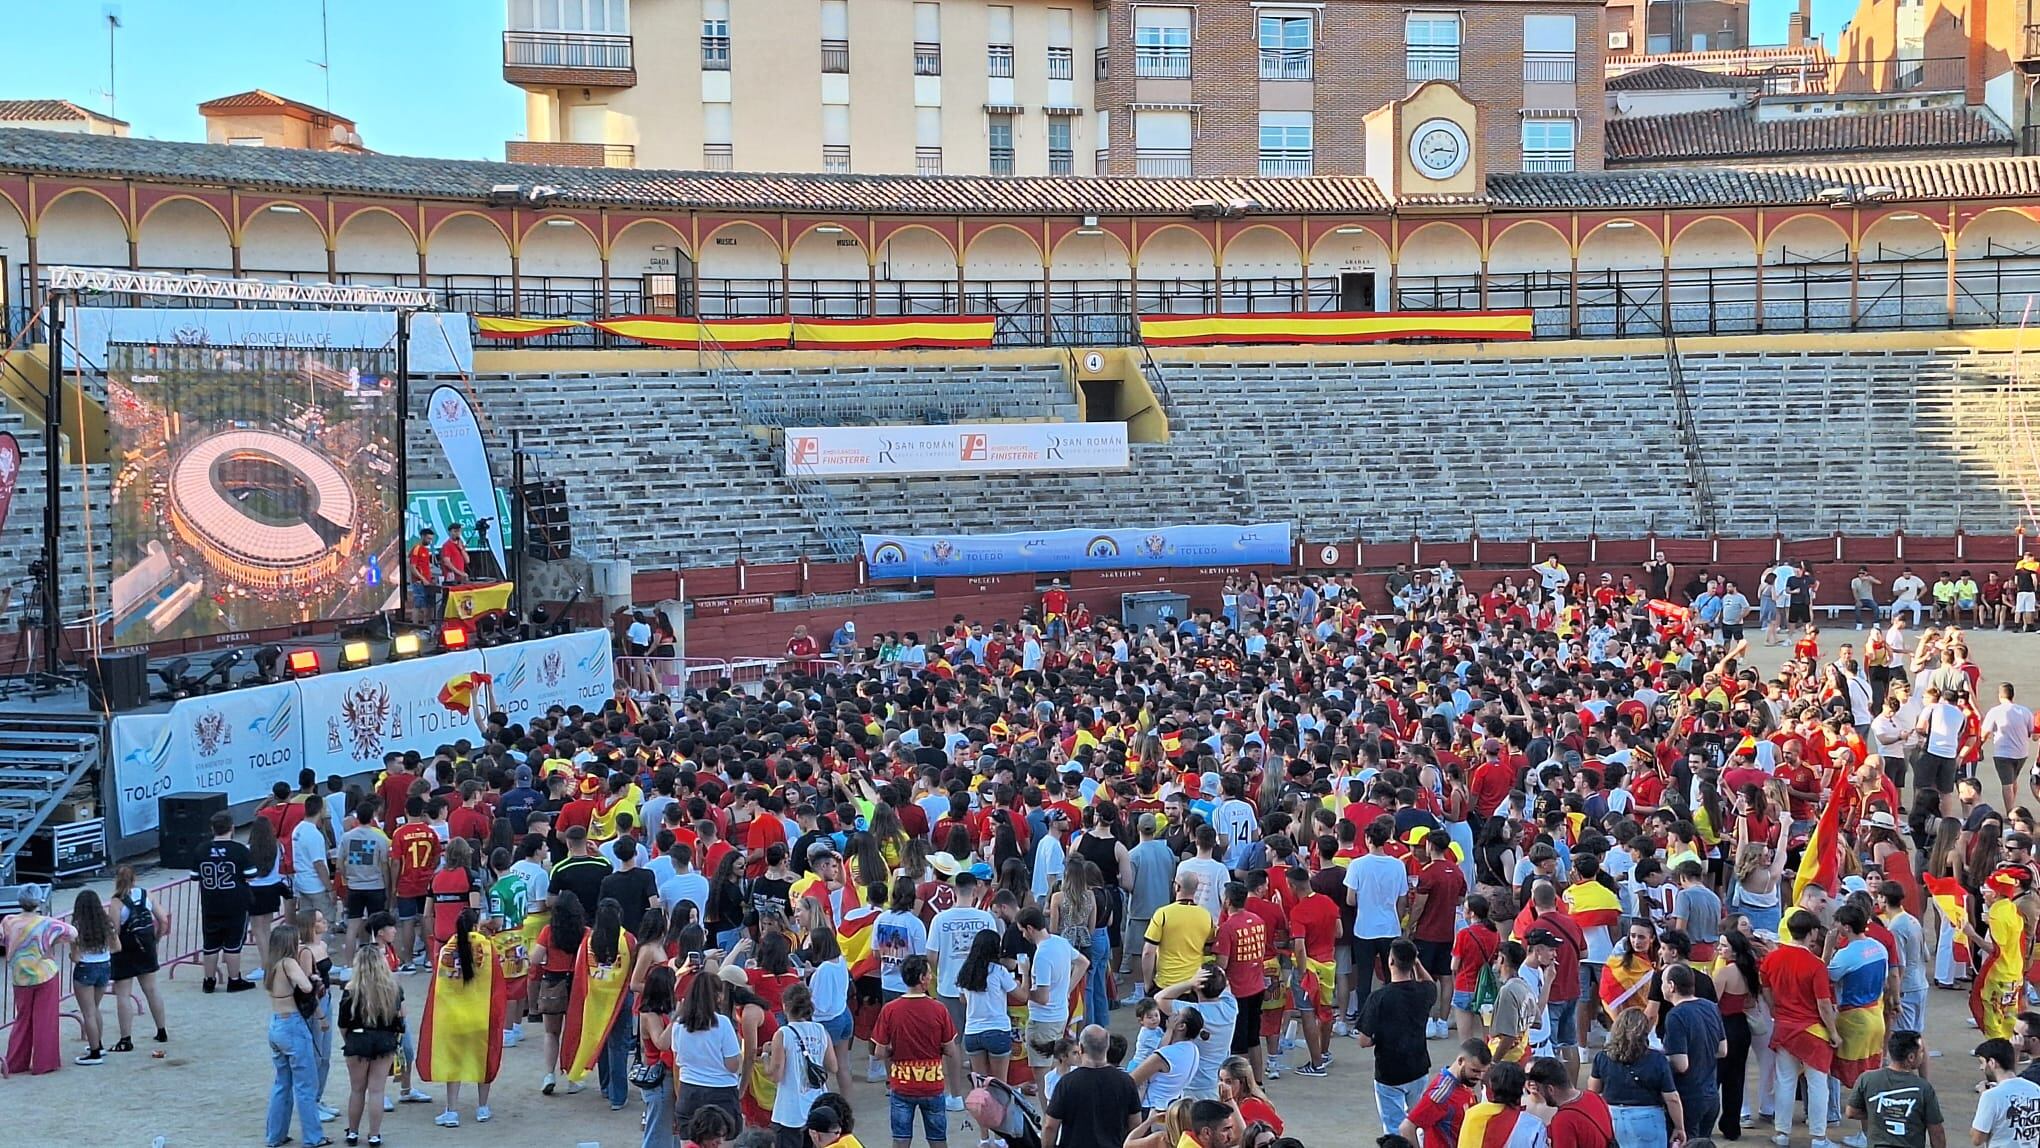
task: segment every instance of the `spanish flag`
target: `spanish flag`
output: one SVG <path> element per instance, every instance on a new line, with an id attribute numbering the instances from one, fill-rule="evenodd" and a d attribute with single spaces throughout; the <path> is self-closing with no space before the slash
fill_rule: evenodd
<path id="1" fill-rule="evenodd" d="M 841 889 L 831 893 L 825 881 L 811 872 L 794 883 L 789 892 L 790 899 L 796 904 L 803 899 L 812 898 L 821 903 L 826 920 L 833 924 L 850 911 L 860 907 L 862 903 L 856 884 L 846 881 Z"/>
<path id="2" fill-rule="evenodd" d="M 1832 895 L 1836 890 L 1840 875 L 1841 860 L 1840 847 L 1840 822 L 1842 801 L 1838 789 L 1830 792 L 1819 817 L 1806 842 L 1793 885 L 1792 903 L 1796 905 L 1807 887 L 1817 885 Z"/>
<path id="3" fill-rule="evenodd" d="M 604 965 L 594 959 L 588 937 L 584 939 L 576 960 L 573 988 L 561 1038 L 562 1062 L 570 1081 L 581 1081 L 594 1065 L 609 1034 L 619 1015 L 632 963 L 635 942 L 629 932 L 619 929 L 616 961 Z"/>
<path id="4" fill-rule="evenodd" d="M 1655 965 L 1650 959 L 1633 956 L 1626 958 L 1612 956 L 1604 966 L 1599 985 L 1599 998 L 1606 1016 L 1611 1020 L 1624 1009 L 1645 1007 L 1646 994 Z"/>
<path id="5" fill-rule="evenodd" d="M 1563 896 L 1569 913 L 1583 930 L 1598 927 L 1611 927 L 1619 924 L 1622 915 L 1619 898 L 1598 881 L 1582 881 L 1567 887 Z"/>
<path id="6" fill-rule="evenodd" d="M 457 952 L 460 938 L 449 939 L 441 948 L 432 971 L 417 1047 L 417 1068 L 425 1079 L 441 1083 L 492 1083 L 500 1068 L 503 1029 L 507 1005 L 506 985 L 490 939 L 476 931 L 468 934 L 474 966 L 471 979 L 461 978 Z"/>
<path id="7" fill-rule="evenodd" d="M 508 611 L 515 583 L 507 581 L 462 585 L 450 588 L 446 596 L 444 618 L 470 621 L 485 614 Z"/>
<path id="8" fill-rule="evenodd" d="M 443 708 L 462 714 L 472 714 L 477 693 L 487 694 L 492 683 L 492 676 L 479 672 L 466 672 L 449 679 L 439 692 L 438 699 Z"/>
<path id="9" fill-rule="evenodd" d="M 1526 1113 L 1522 1108 L 1485 1101 L 1467 1109 L 1457 1141 L 1459 1148 L 1538 1148 L 1546 1143 L 1544 1125 L 1535 1117 Z"/>
<path id="10" fill-rule="evenodd" d="M 880 966 L 879 959 L 872 949 L 872 928 L 882 910 L 861 904 L 854 908 L 846 907 L 837 925 L 839 947 L 853 978 L 876 975 Z"/>
<path id="11" fill-rule="evenodd" d="M 493 950 L 499 974 L 504 982 L 506 1000 L 524 999 L 531 970 L 530 952 L 523 930 L 520 928 L 498 932 L 492 936 Z"/>
<path id="12" fill-rule="evenodd" d="M 1943 927 L 1953 929 L 1953 962 L 1958 975 L 1962 975 L 1970 968 L 1972 959 L 1967 932 L 1966 890 L 1956 877 L 1937 877 L 1929 875 L 1922 879 L 1922 883 L 1928 891 L 1944 923 Z"/>

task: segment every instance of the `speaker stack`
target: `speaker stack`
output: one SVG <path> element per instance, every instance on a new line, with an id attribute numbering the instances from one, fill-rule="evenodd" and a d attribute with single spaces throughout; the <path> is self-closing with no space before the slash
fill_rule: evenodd
<path id="1" fill-rule="evenodd" d="M 146 650 L 102 653 L 88 663 L 88 688 L 92 707 L 104 711 L 120 712 L 135 709 L 147 704 L 149 696 Z"/>
<path id="2" fill-rule="evenodd" d="M 225 793 L 176 793 L 163 795 L 159 800 L 159 837 L 160 863 L 164 868 L 195 870 L 212 835 L 209 823 L 212 814 L 228 808 Z"/>
<path id="3" fill-rule="evenodd" d="M 548 479 L 526 483 L 520 490 L 525 518 L 523 540 L 528 557 L 536 560 L 555 561 L 569 557 L 571 546 L 571 534 L 565 484 L 561 479 Z"/>

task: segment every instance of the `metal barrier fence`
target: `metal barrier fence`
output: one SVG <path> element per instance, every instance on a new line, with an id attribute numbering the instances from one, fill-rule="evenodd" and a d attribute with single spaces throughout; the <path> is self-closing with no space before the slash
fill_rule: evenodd
<path id="1" fill-rule="evenodd" d="M 148 900 L 158 915 L 159 930 L 157 944 L 159 969 L 166 978 L 173 976 L 177 966 L 198 963 L 202 950 L 199 893 L 196 878 L 187 876 L 147 890 Z M 79 1013 L 72 1007 L 75 997 L 72 974 L 76 955 L 67 947 L 59 964 L 60 1003 L 61 1015 L 81 1024 Z M 13 992 L 0 993 L 0 1032 L 8 1029 L 15 1022 Z M 147 1003 L 136 993 L 136 1003 L 141 1015 L 147 1016 Z M 162 930 L 160 926 L 165 913 L 170 919 L 170 929 Z M 72 915 L 66 912 L 57 918 L 69 924 Z M 109 1010 L 117 1006 L 110 999 L 101 1009 Z"/>
<path id="2" fill-rule="evenodd" d="M 690 690 L 705 690 L 727 680 L 733 689 L 752 690 L 790 661 L 798 661 L 811 668 L 808 672 L 819 675 L 844 672 L 848 665 L 843 660 L 831 658 L 790 659 L 782 656 L 743 657 L 732 658 L 622 656 L 615 659 L 617 678 L 637 691 L 675 695 Z"/>

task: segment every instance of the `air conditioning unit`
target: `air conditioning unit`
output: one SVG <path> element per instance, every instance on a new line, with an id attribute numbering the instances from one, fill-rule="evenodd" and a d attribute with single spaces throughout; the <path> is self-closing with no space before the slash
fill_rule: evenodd
<path id="1" fill-rule="evenodd" d="M 1613 31 L 1608 34 L 1608 49 L 1612 51 L 1629 51 L 1631 42 L 1630 32 L 1626 31 Z"/>

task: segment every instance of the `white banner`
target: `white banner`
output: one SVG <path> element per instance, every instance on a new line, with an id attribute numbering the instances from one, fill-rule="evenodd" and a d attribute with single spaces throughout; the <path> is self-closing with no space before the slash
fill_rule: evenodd
<path id="1" fill-rule="evenodd" d="M 304 757 L 322 778 L 329 773 L 349 774 L 381 767 L 385 753 L 415 750 L 429 757 L 438 747 L 464 738 L 479 743 L 485 707 L 449 708 L 442 695 L 457 695 L 465 688 L 486 707 L 487 686 L 467 676 L 485 674 L 481 653 L 466 651 L 299 680 L 305 720 Z"/>
<path id="2" fill-rule="evenodd" d="M 167 793 L 222 792 L 234 805 L 264 797 L 279 779 L 294 786 L 302 764 L 303 724 L 297 683 L 278 684 L 180 700 L 163 714 L 123 715 L 113 721 L 112 740 L 120 833 L 135 833 L 158 827 L 158 798 Z"/>
<path id="3" fill-rule="evenodd" d="M 85 369 L 104 370 L 108 343 L 235 347 L 265 347 L 314 350 L 328 348 L 373 349 L 392 347 L 396 336 L 396 312 L 389 311 L 181 308 L 112 308 L 80 307 L 71 312 L 75 345 Z M 472 374 L 473 355 L 467 314 L 415 313 L 411 320 L 407 368 L 414 375 Z"/>
<path id="4" fill-rule="evenodd" d="M 1131 463 L 1125 423 L 1002 423 L 907 426 L 787 428 L 782 463 L 785 472 L 822 477 L 935 475 L 1073 471 L 1125 470 Z"/>
<path id="5" fill-rule="evenodd" d="M 486 448 L 477 417 L 465 395 L 456 387 L 441 385 L 432 392 L 427 408 L 428 421 L 447 459 L 451 471 L 472 507 L 493 507 L 496 493 L 486 454 Z M 507 574 L 510 568 L 505 558 L 500 520 L 488 535 L 489 545 L 497 564 L 496 569 Z"/>
<path id="6" fill-rule="evenodd" d="M 594 629 L 546 640 L 491 648 L 483 652 L 486 669 L 490 677 L 495 709 L 505 713 L 512 723 L 525 724 L 554 705 L 596 710 L 613 695 L 615 676 L 609 632 Z"/>

